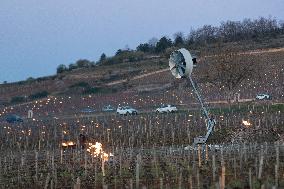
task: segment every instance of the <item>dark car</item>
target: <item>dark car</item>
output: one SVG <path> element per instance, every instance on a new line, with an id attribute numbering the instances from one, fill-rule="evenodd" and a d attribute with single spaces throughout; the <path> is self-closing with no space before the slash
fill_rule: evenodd
<path id="1" fill-rule="evenodd" d="M 95 112 L 95 109 L 91 108 L 85 108 L 80 111 L 83 113 L 91 113 Z"/>
<path id="2" fill-rule="evenodd" d="M 116 110 L 113 106 L 109 105 L 105 106 L 102 108 L 102 111 L 107 112 L 115 111 Z"/>
<path id="3" fill-rule="evenodd" d="M 10 114 L 12 115 L 8 115 L 6 118 L 6 121 L 9 123 L 23 122 L 23 119 L 19 116 L 14 114 Z"/>

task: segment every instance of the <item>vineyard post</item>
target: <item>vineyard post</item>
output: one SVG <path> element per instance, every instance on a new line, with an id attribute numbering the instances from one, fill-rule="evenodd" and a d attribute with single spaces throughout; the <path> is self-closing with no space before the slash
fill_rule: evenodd
<path id="1" fill-rule="evenodd" d="M 155 170 L 156 178 L 159 178 L 158 166 L 157 161 L 157 156 L 155 147 L 153 147 L 154 151 L 153 157 L 154 155 L 153 160 L 154 158 L 154 164 Z"/>
<path id="2" fill-rule="evenodd" d="M 63 149 L 60 149 L 60 164 L 64 163 L 63 162 Z"/>
<path id="3" fill-rule="evenodd" d="M 47 189 L 48 187 L 49 182 L 50 178 L 50 173 L 48 173 L 45 184 L 44 189 Z"/>
<path id="4" fill-rule="evenodd" d="M 182 189 L 182 171 L 179 176 L 178 183 L 178 189 Z"/>
<path id="5" fill-rule="evenodd" d="M 161 189 L 165 188 L 163 186 L 163 178 L 162 177 L 159 179 L 160 189 Z"/>
<path id="6" fill-rule="evenodd" d="M 260 157 L 259 167 L 258 172 L 259 170 L 258 175 L 258 179 L 261 179 L 262 174 L 263 162 L 264 158 L 263 153 L 263 146 L 261 146 Z"/>
<path id="7" fill-rule="evenodd" d="M 220 189 L 225 189 L 225 165 L 222 165 L 221 173 L 220 182 L 221 180 L 220 185 Z"/>
<path id="8" fill-rule="evenodd" d="M 199 168 L 197 168 L 197 188 L 200 189 L 200 175 Z"/>
<path id="9" fill-rule="evenodd" d="M 137 155 L 136 164 L 136 188 L 139 188 L 139 175 L 140 169 L 141 155 L 139 154 Z"/>
<path id="10" fill-rule="evenodd" d="M 205 148 L 206 146 L 206 154 L 205 159 L 206 157 L 206 164 L 208 160 L 208 145 L 206 144 Z"/>
<path id="11" fill-rule="evenodd" d="M 249 169 L 249 188 L 253 189 L 251 188 L 253 188 L 252 181 L 252 172 L 250 167 Z"/>
<path id="12" fill-rule="evenodd" d="M 279 172 L 278 174 L 279 170 L 279 142 L 277 142 L 275 148 L 276 146 L 276 158 L 275 173 L 275 186 L 277 189 L 278 185 L 278 178 L 279 174 L 278 176 Z"/>
<path id="13" fill-rule="evenodd" d="M 130 186 L 130 189 L 133 189 L 133 179 L 131 177 L 129 182 Z"/>
<path id="14" fill-rule="evenodd" d="M 95 184 L 94 182 L 94 188 L 98 187 L 97 186 L 97 164 L 95 162 L 95 165 L 94 178 L 95 176 L 94 180 Z"/>
<path id="15" fill-rule="evenodd" d="M 193 182 L 192 175 L 190 175 L 189 178 L 189 189 L 193 189 Z"/>
<path id="16" fill-rule="evenodd" d="M 234 179 L 238 178 L 237 177 L 237 167 L 236 163 L 237 165 L 236 161 L 236 157 L 234 156 L 233 162 L 234 166 Z"/>
<path id="17" fill-rule="evenodd" d="M 212 172 L 213 176 L 212 174 L 213 180 L 213 184 L 215 181 L 216 175 L 215 177 L 216 167 L 215 155 L 213 152 L 212 159 Z"/>
<path id="18" fill-rule="evenodd" d="M 80 189 L 81 187 L 81 182 L 79 176 L 76 180 L 76 182 L 74 186 L 74 189 Z"/>
<path id="19" fill-rule="evenodd" d="M 119 174 L 121 178 L 122 175 L 122 147 L 120 147 L 119 158 Z"/>
<path id="20" fill-rule="evenodd" d="M 201 147 L 202 146 L 198 145 L 198 166 L 201 167 Z"/>
<path id="21" fill-rule="evenodd" d="M 85 173 L 84 173 L 86 177 L 87 173 L 87 154 L 85 149 L 84 152 L 84 165 Z"/>
<path id="22" fill-rule="evenodd" d="M 35 170 L 36 168 L 35 173 L 36 171 L 35 176 L 37 182 L 38 180 L 38 153 L 36 150 L 35 155 Z"/>
<path id="23" fill-rule="evenodd" d="M 0 155 L 0 170 L 1 168 L 0 175 L 0 183 L 2 183 L 2 159 Z"/>
<path id="24" fill-rule="evenodd" d="M 50 182 L 50 189 L 53 189 L 54 185 L 53 177 Z"/>
<path id="25" fill-rule="evenodd" d="M 18 167 L 18 173 L 17 177 L 18 181 L 18 187 L 22 179 L 21 178 L 20 171 L 20 167 Z"/>
<path id="26" fill-rule="evenodd" d="M 103 177 L 105 177 L 105 165 L 103 157 L 101 158 L 102 164 L 101 166 Z"/>

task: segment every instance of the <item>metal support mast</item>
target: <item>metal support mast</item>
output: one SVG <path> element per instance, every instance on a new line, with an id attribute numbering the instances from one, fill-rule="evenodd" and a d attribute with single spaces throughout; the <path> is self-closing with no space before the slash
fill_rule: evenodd
<path id="1" fill-rule="evenodd" d="M 189 79 L 199 102 L 201 106 L 203 112 L 205 116 L 207 121 L 206 124 L 207 132 L 205 136 L 201 136 L 194 138 L 194 144 L 205 144 L 208 139 L 208 138 L 212 132 L 214 127 L 216 123 L 215 119 L 212 117 L 210 118 L 207 110 L 204 105 L 200 95 L 190 75 L 189 78 Z"/>

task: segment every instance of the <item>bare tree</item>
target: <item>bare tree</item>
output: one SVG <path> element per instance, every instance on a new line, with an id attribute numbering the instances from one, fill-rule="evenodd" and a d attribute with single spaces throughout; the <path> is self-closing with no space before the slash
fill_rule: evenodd
<path id="1" fill-rule="evenodd" d="M 203 79 L 208 82 L 220 88 L 221 89 L 225 89 L 226 94 L 228 102 L 230 102 L 232 97 L 236 90 L 245 80 L 250 79 L 258 75 L 262 69 L 261 63 L 260 62 L 265 60 L 263 59 L 261 60 L 258 55 L 239 51 L 231 49 L 224 49 L 226 50 L 219 49 L 219 54 L 206 57 L 205 62 Z"/>
<path id="2" fill-rule="evenodd" d="M 180 46 L 184 45 L 184 34 L 181 32 L 177 32 L 173 35 L 174 37 L 174 46 Z"/>
<path id="3" fill-rule="evenodd" d="M 148 42 L 148 44 L 152 47 L 156 47 L 156 43 L 157 44 L 159 40 L 156 38 L 155 37 L 151 38 Z"/>

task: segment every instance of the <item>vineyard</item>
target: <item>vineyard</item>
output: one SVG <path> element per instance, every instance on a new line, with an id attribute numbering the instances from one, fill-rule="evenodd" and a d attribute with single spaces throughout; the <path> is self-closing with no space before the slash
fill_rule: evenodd
<path id="1" fill-rule="evenodd" d="M 102 65 L 94 68 L 73 70 L 58 75 L 35 80 L 1 85 L 0 92 L 2 103 L 0 107 L 0 188 L 105 188 L 169 188 L 199 188 L 235 189 L 284 188 L 284 116 L 283 95 L 284 85 L 283 48 L 233 53 L 231 60 L 236 62 L 237 67 L 231 67 L 227 78 L 235 86 L 232 90 L 223 76 L 229 71 L 224 72 L 216 70 L 208 75 L 208 71 L 215 68 L 214 58 L 220 63 L 219 56 L 209 55 L 202 58 L 192 76 L 209 112 L 215 119 L 217 123 L 206 145 L 193 145 L 193 138 L 203 136 L 207 133 L 205 116 L 201 111 L 191 84 L 185 80 L 175 80 L 166 67 L 167 59 L 158 57 L 133 63 L 125 62 L 118 65 Z M 130 106 L 138 110 L 138 115 L 119 116 L 114 112 L 101 112 L 102 108 L 110 103 L 113 107 Z M 156 108 L 165 103 L 175 105 L 179 112 L 160 114 L 154 113 Z M 23 118 L 22 122 L 8 123 L 6 117 L 14 113 Z M 256 94 L 268 93 L 273 99 L 255 100 Z M 236 76 L 242 78 L 242 83 L 229 79 Z M 252 62 L 256 64 L 252 68 L 242 69 Z M 81 112 L 86 108 L 93 109 L 93 113 Z M 250 73 L 242 73 L 250 69 L 255 71 Z M 33 116 L 27 117 L 27 112 L 32 112 Z M 243 70 L 236 75 L 236 70 Z M 212 84 L 217 79 L 219 84 Z"/>
<path id="2" fill-rule="evenodd" d="M 172 114 L 141 113 L 136 116 L 120 116 L 110 113 L 86 117 L 60 118 L 30 119 L 22 123 L 12 124 L 2 122 L 0 127 L 1 143 L 0 166 L 0 188 L 278 188 L 284 187 L 284 127 L 283 106 L 270 104 L 243 104 L 229 109 L 225 108 L 210 109 L 212 113 L 216 116 L 217 124 L 214 131 L 207 144 L 203 146 L 192 146 L 193 137 L 203 135 L 206 131 L 203 116 L 200 111 L 187 110 Z"/>

